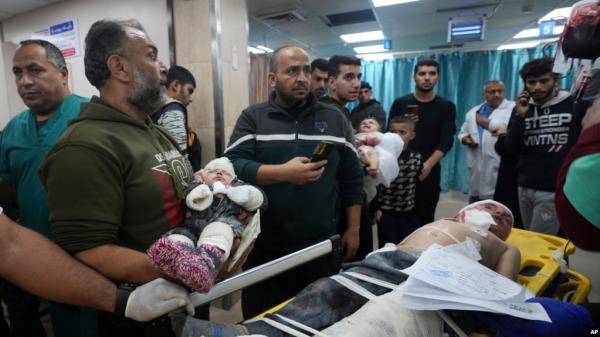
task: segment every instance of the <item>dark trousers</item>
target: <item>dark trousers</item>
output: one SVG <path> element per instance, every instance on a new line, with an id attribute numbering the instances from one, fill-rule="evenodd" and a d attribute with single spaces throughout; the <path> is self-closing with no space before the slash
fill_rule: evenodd
<path id="1" fill-rule="evenodd" d="M 319 278 L 330 276 L 337 273 L 340 269 L 341 265 L 340 257 L 330 254 L 321 257 L 278 275 L 246 288 L 242 292 L 242 308 L 244 319 L 248 319 L 253 317 L 276 305 L 293 297 L 306 286 Z M 287 254 L 282 252 L 265 251 L 256 245 L 244 266 L 246 270 L 276 259 Z"/>
<path id="2" fill-rule="evenodd" d="M 361 208 L 359 235 L 360 241 L 358 249 L 354 257 L 345 262 L 361 261 L 365 258 L 367 254 L 373 251 L 372 219 L 368 205 L 364 203 Z M 337 233 L 342 237 L 347 227 L 347 218 L 345 210 L 340 211 L 340 216 L 337 227 Z"/>
<path id="3" fill-rule="evenodd" d="M 436 207 L 439 200 L 440 190 L 440 166 L 439 164 L 432 168 L 428 177 L 424 180 L 417 183 L 415 199 L 416 203 L 416 210 L 421 224 L 427 224 L 434 221 Z"/>
<path id="4" fill-rule="evenodd" d="M 400 243 L 402 240 L 415 230 L 421 226 L 419 218 L 415 210 L 412 210 L 404 212 L 386 211 L 382 211 L 382 216 L 378 224 L 378 236 L 379 246 L 382 247 L 389 242 L 396 244 Z"/>
<path id="5" fill-rule="evenodd" d="M 4 280 L 0 280 L 0 296 L 7 307 L 9 319 L 13 336 L 18 337 L 45 337 L 46 334 L 40 320 L 39 308 L 40 302 L 39 298 L 26 292 L 9 282 Z"/>

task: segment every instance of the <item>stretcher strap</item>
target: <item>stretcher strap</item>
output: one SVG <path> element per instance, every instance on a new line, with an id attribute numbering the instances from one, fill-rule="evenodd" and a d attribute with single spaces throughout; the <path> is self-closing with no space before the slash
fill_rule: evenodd
<path id="1" fill-rule="evenodd" d="M 436 311 L 436 312 L 449 327 L 460 337 L 468 337 L 468 336 L 454 321 L 454 320 L 443 311 L 441 310 Z"/>
<path id="2" fill-rule="evenodd" d="M 329 336 L 308 326 L 301 323 L 288 318 L 279 314 L 274 314 L 275 316 L 288 323 L 299 328 L 309 332 L 313 334 L 318 337 L 329 337 Z"/>
<path id="3" fill-rule="evenodd" d="M 268 318 L 263 318 L 260 320 L 271 326 L 284 332 L 296 337 L 311 337 L 294 329 L 281 323 L 280 323 Z"/>
<path id="4" fill-rule="evenodd" d="M 359 295 L 371 300 L 375 299 L 378 296 L 376 296 L 361 286 L 345 277 L 338 275 L 334 275 L 330 277 L 330 278 L 336 281 L 348 289 L 353 291 Z"/>
<path id="5" fill-rule="evenodd" d="M 391 290 L 394 290 L 399 286 L 397 285 L 389 282 L 383 281 L 373 277 L 366 275 L 354 272 L 344 272 L 345 275 L 351 276 L 357 279 L 377 285 Z"/>

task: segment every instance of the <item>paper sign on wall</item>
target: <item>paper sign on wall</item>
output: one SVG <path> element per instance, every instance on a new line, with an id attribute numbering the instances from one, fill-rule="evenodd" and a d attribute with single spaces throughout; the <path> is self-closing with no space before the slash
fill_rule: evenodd
<path id="1" fill-rule="evenodd" d="M 50 27 L 37 31 L 32 34 L 32 39 L 41 39 L 50 42 L 59 48 L 65 58 L 80 56 L 81 52 L 79 33 L 78 25 L 76 20 L 68 20 L 50 26 Z"/>

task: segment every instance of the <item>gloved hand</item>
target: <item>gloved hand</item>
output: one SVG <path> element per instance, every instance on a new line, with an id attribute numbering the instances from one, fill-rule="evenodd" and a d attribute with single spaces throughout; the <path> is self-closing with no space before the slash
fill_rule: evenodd
<path id="1" fill-rule="evenodd" d="M 528 320 L 506 315 L 486 312 L 474 312 L 475 316 L 483 322 L 493 328 L 505 337 L 520 337 L 524 336 L 533 337 L 540 337 L 589 336 L 590 332 L 594 325 L 592 318 L 588 310 L 583 306 L 565 302 L 561 302 L 550 298 L 535 297 L 526 301 L 531 302 L 540 303 L 548 313 L 552 323 L 540 321 Z"/>
<path id="2" fill-rule="evenodd" d="M 213 194 L 209 187 L 205 184 L 201 184 L 194 188 L 187 194 L 186 199 L 186 205 L 191 209 L 198 211 L 202 211 L 208 208 L 212 204 L 213 198 Z"/>
<path id="3" fill-rule="evenodd" d="M 185 288 L 161 278 L 154 280 L 136 288 L 130 295 L 127 301 L 125 312 L 125 317 L 142 322 L 149 321 L 166 314 L 185 305 L 188 315 L 194 315 L 194 307 Z"/>
<path id="4" fill-rule="evenodd" d="M 251 212 L 256 210 L 263 204 L 264 198 L 262 193 L 259 189 L 254 186 L 250 185 L 233 186 L 227 190 L 227 197 L 231 200 L 238 205 Z"/>

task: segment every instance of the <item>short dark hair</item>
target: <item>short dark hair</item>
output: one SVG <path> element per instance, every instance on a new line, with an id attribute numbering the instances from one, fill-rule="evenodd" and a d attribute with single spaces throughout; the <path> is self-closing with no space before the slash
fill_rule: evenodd
<path id="1" fill-rule="evenodd" d="M 138 21 L 134 19 L 128 20 L 100 20 L 93 23 L 85 38 L 85 54 L 84 58 L 85 72 L 86 77 L 93 86 L 99 89 L 103 87 L 110 74 L 107 64 L 108 58 L 112 55 L 120 55 L 128 58 L 127 48 L 126 50 L 124 43 L 126 39 L 126 28 L 133 28 L 145 32 L 145 30 Z"/>
<path id="2" fill-rule="evenodd" d="M 319 70 L 324 72 L 328 72 L 328 61 L 322 58 L 317 58 L 311 62 L 311 72 L 315 70 L 315 69 L 319 69 Z"/>
<path id="3" fill-rule="evenodd" d="M 181 85 L 190 84 L 196 89 L 196 82 L 194 77 L 190 71 L 183 67 L 179 66 L 174 66 L 169 69 L 167 74 L 167 78 L 166 87 L 168 88 L 173 81 L 178 80 Z"/>
<path id="4" fill-rule="evenodd" d="M 53 44 L 47 41 L 39 39 L 28 39 L 20 42 L 20 46 L 33 45 L 37 45 L 41 47 L 45 50 L 47 60 L 57 69 L 61 67 L 66 66 L 66 62 L 64 57 L 60 49 Z"/>
<path id="5" fill-rule="evenodd" d="M 343 65 L 354 65 L 361 66 L 361 60 L 355 56 L 347 55 L 333 55 L 328 62 L 328 77 L 337 77 L 340 72 L 340 67 Z"/>
<path id="6" fill-rule="evenodd" d="M 418 61 L 414 68 L 414 74 L 412 75 L 416 75 L 419 68 L 423 66 L 431 66 L 436 67 L 436 69 L 439 76 L 440 71 L 440 67 L 438 62 L 432 59 L 424 59 L 426 60 L 422 60 Z"/>
<path id="7" fill-rule="evenodd" d="M 406 124 L 410 126 L 413 131 L 414 131 L 416 123 L 411 119 L 405 116 L 394 116 L 389 122 L 389 126 L 390 126 L 395 123 L 400 124 Z"/>
<path id="8" fill-rule="evenodd" d="M 544 58 L 535 59 L 524 64 L 519 73 L 524 82 L 527 78 L 533 76 L 541 76 L 551 72 L 554 76 L 553 69 L 553 59 L 549 57 Z"/>

